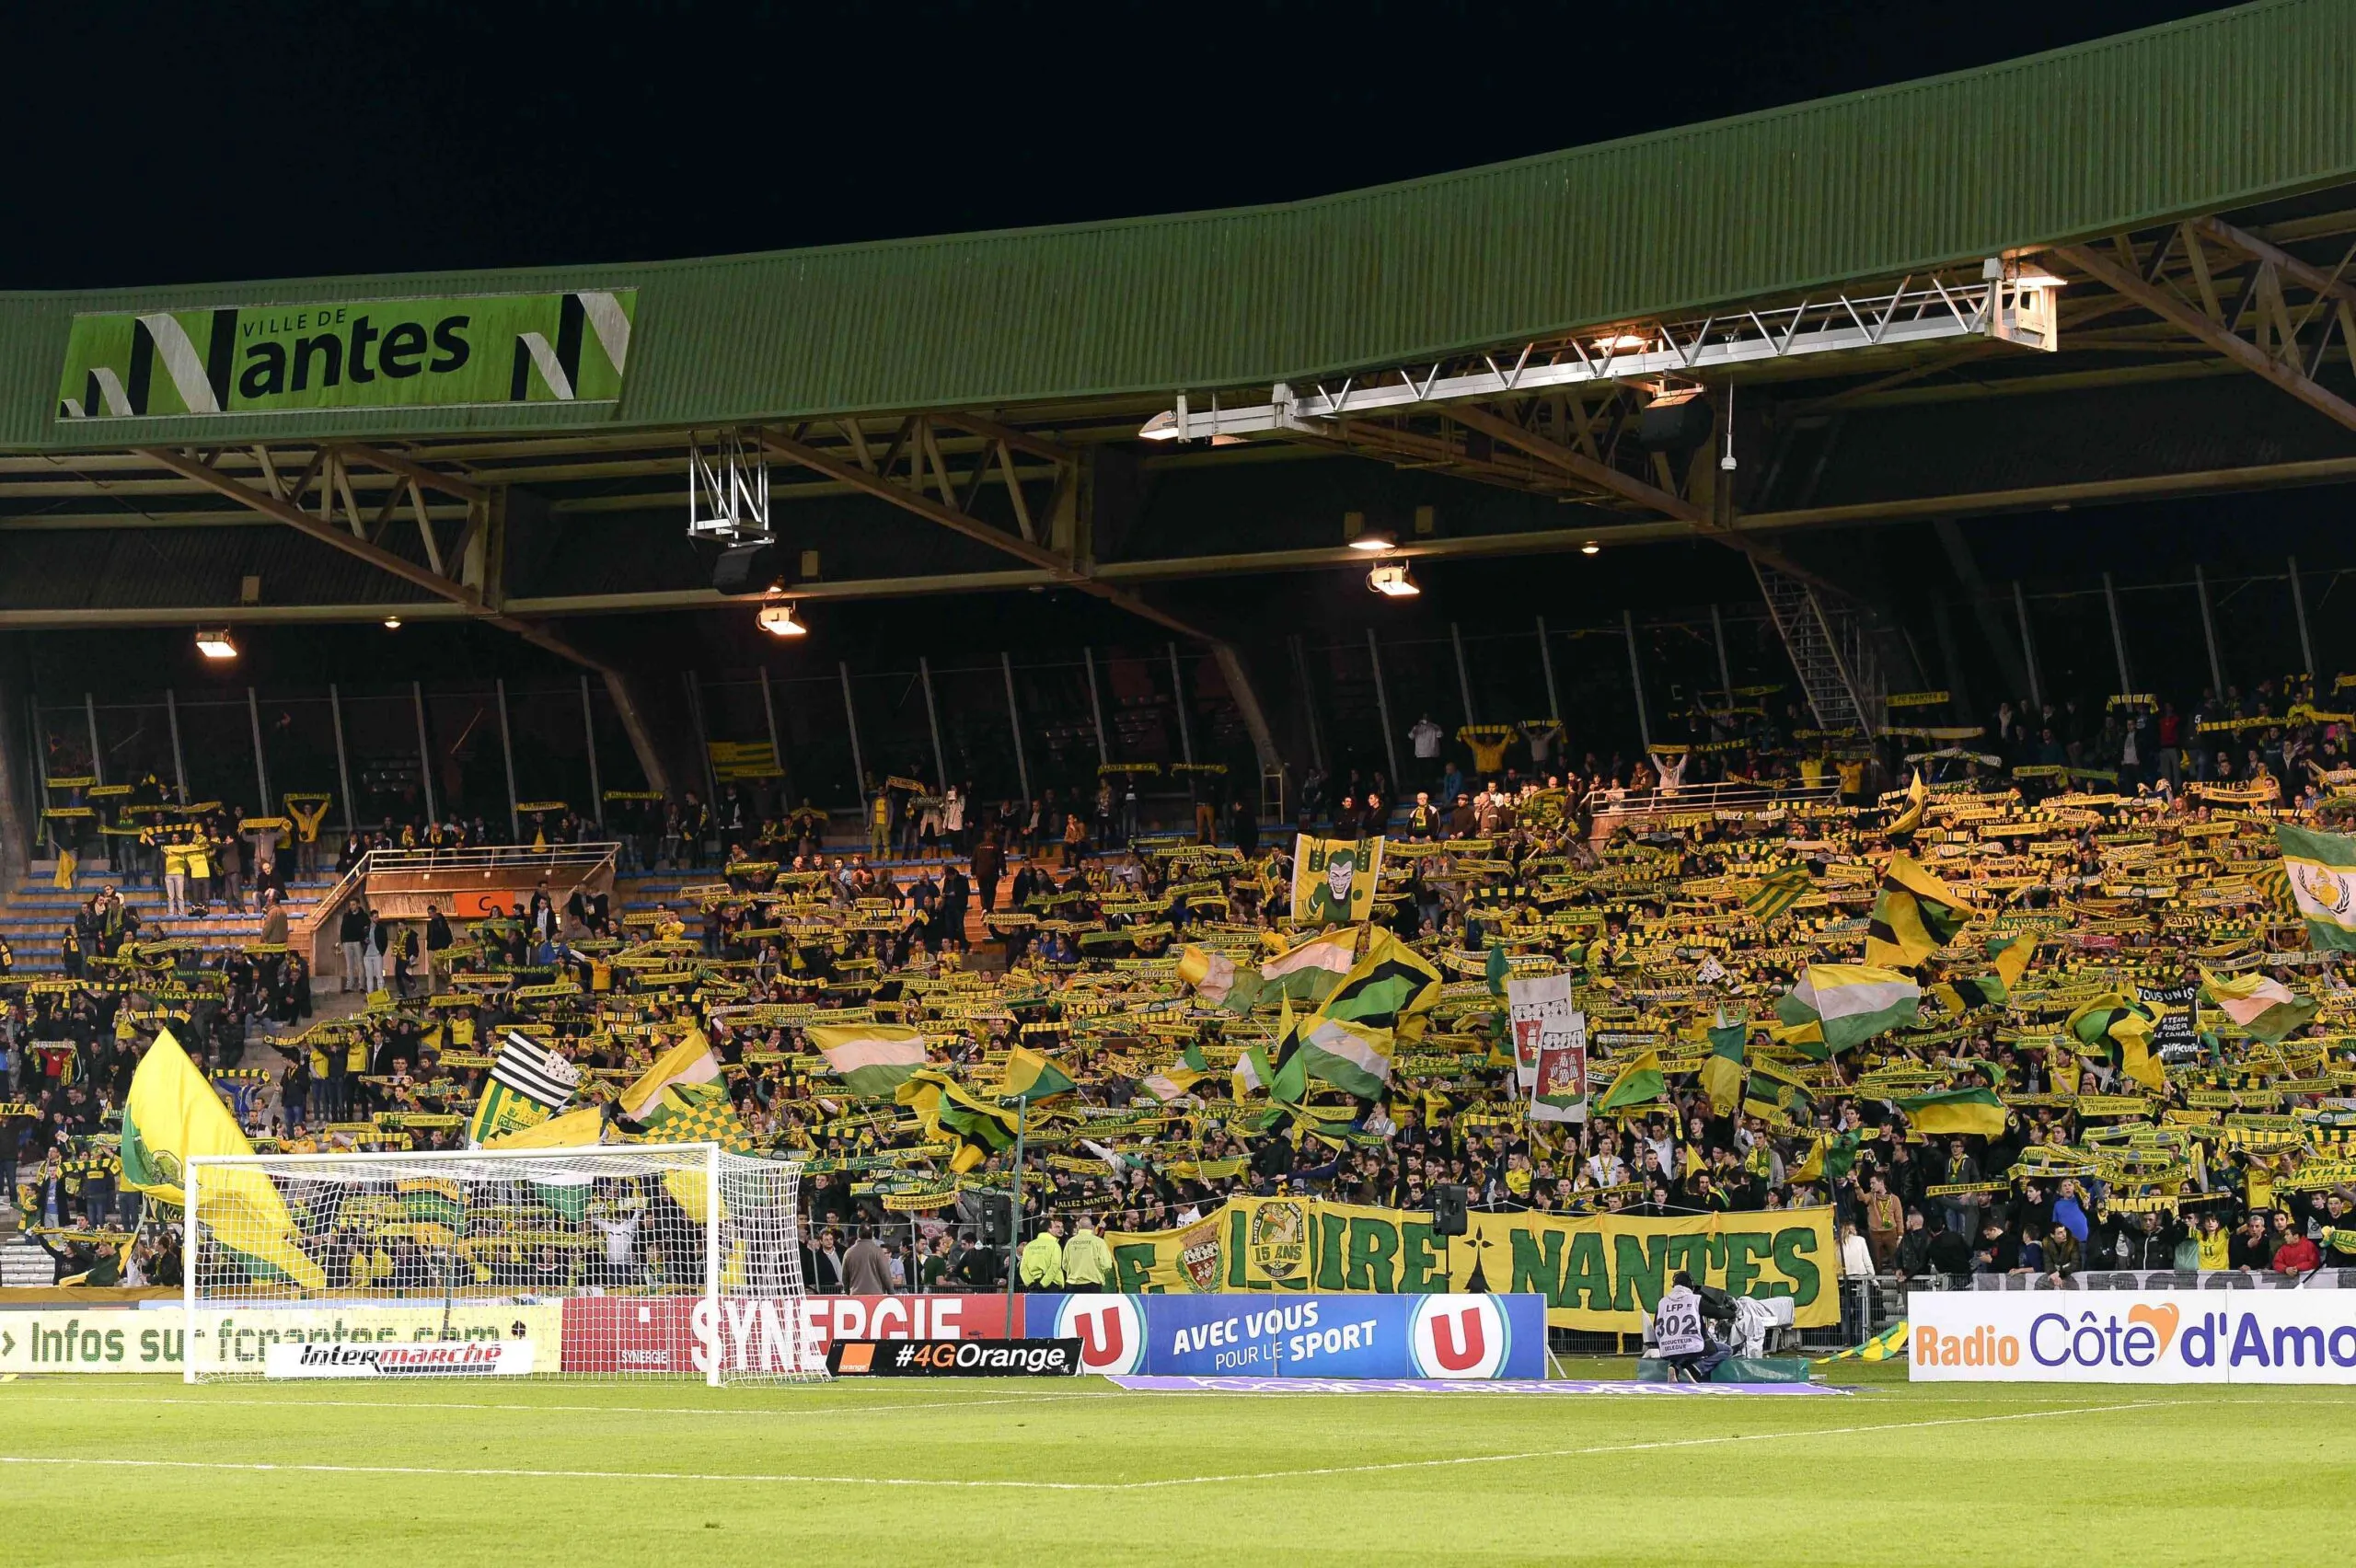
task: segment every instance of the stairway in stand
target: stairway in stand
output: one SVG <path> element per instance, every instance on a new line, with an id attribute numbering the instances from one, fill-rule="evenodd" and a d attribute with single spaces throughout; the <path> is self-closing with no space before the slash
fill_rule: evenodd
<path id="1" fill-rule="evenodd" d="M 165 918 L 166 897 L 159 887 L 128 884 L 115 876 L 104 861 L 83 861 L 70 891 L 55 887 L 53 861 L 37 861 L 0 904 L 0 932 L 13 951 L 15 974 L 62 974 L 61 937 L 81 905 L 104 886 L 114 885 L 139 917 L 141 940 L 187 937 L 196 939 L 208 953 L 247 946 L 259 939 L 262 919 L 259 912 L 238 913 L 217 903 L 204 917 Z M 286 910 L 291 923 L 332 885 L 329 878 L 314 877 L 288 881 Z"/>

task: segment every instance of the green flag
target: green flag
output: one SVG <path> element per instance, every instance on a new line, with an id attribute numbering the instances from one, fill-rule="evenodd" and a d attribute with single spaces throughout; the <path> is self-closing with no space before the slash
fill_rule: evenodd
<path id="1" fill-rule="evenodd" d="M 1745 1073 L 1747 1024 L 1739 1022 L 1712 1028 L 1707 1034 L 1713 1049 L 1699 1071 L 1700 1085 L 1710 1095 L 1714 1113 L 1721 1117 L 1731 1113 L 1741 1100 Z"/>

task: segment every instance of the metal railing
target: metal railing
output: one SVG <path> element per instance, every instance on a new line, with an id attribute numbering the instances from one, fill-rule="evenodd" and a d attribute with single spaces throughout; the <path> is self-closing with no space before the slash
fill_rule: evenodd
<path id="1" fill-rule="evenodd" d="M 1724 781 L 1623 793 L 1613 799 L 1608 792 L 1598 801 L 1594 813 L 1595 834 L 1601 838 L 1612 828 L 1651 819 L 1699 813 L 1765 811 L 1799 803 L 1825 803 L 1838 799 L 1838 785 L 1829 778 L 1819 784 L 1796 783 L 1783 787 Z"/>
<path id="2" fill-rule="evenodd" d="M 488 876 L 503 870 L 537 872 L 552 881 L 572 872 L 564 892 L 593 880 L 615 866 L 621 847 L 613 841 L 551 846 L 538 850 L 529 846 L 485 846 L 458 848 L 374 849 L 349 870 L 292 926 L 290 945 L 305 946 L 311 952 L 314 974 L 322 974 L 321 935 L 340 915 L 345 904 L 375 876 L 399 874 L 423 876 L 476 872 Z"/>

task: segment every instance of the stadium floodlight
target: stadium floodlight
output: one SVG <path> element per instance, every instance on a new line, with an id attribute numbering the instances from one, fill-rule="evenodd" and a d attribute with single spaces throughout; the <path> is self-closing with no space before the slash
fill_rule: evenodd
<path id="1" fill-rule="evenodd" d="M 710 1142 L 546 1148 L 195 1157 L 187 1160 L 183 1301 L 187 1314 L 186 1381 L 290 1377 L 394 1377 L 409 1374 L 531 1377 L 695 1376 L 706 1382 L 821 1379 L 826 1375 L 806 1309 L 800 1249 L 799 1164 L 729 1154 Z"/>
<path id="2" fill-rule="evenodd" d="M 1379 565 L 1370 570 L 1367 580 L 1369 590 L 1387 597 L 1401 597 L 1415 596 L 1420 594 L 1420 587 L 1412 579 L 1405 565 L 1399 563 Z"/>
<path id="3" fill-rule="evenodd" d="M 1386 533 L 1376 532 L 1358 535 L 1348 541 L 1348 548 L 1372 554 L 1389 553 L 1396 548 L 1393 539 Z"/>
<path id="4" fill-rule="evenodd" d="M 382 623 L 386 629 L 392 630 L 398 630 L 403 623 L 401 617 L 397 615 L 390 615 L 386 617 Z"/>
<path id="5" fill-rule="evenodd" d="M 792 638 L 805 635 L 808 628 L 795 618 L 793 605 L 790 602 L 780 602 L 763 605 L 756 617 L 756 624 L 765 631 L 777 638 Z"/>
<path id="6" fill-rule="evenodd" d="M 1599 554 L 1601 548 L 1599 542 L 1591 539 L 1579 546 L 1579 550 L 1583 555 L 1591 556 Z"/>
<path id="7" fill-rule="evenodd" d="M 225 661 L 237 659 L 239 651 L 228 628 L 200 628 L 195 637 L 195 646 L 202 656 L 207 660 Z"/>

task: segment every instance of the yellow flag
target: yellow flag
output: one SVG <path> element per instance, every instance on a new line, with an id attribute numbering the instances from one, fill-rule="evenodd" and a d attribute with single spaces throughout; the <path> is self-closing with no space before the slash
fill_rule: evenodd
<path id="1" fill-rule="evenodd" d="M 603 1127 L 602 1108 L 593 1105 L 549 1119 L 534 1125 L 485 1140 L 485 1148 L 560 1148 L 594 1146 L 601 1141 Z"/>
<path id="2" fill-rule="evenodd" d="M 167 1029 L 160 1032 L 135 1071 L 123 1110 L 121 1147 L 121 1183 L 166 1202 L 186 1205 L 187 1161 L 195 1157 L 251 1156 L 252 1147 L 229 1111 Z M 250 1272 L 281 1275 L 308 1290 L 326 1291 L 325 1273 L 302 1250 L 293 1216 L 267 1173 L 255 1167 L 206 1167 L 199 1178 L 199 1207 L 214 1242 L 241 1255 Z"/>
<path id="3" fill-rule="evenodd" d="M 721 1078 L 721 1066 L 701 1029 L 690 1028 L 685 1037 L 662 1056 L 619 1097 L 621 1113 L 632 1122 L 642 1121 L 658 1102 L 663 1090 L 675 1081 L 692 1083 L 712 1082 Z"/>

